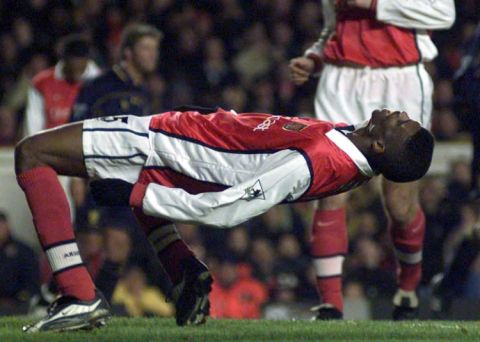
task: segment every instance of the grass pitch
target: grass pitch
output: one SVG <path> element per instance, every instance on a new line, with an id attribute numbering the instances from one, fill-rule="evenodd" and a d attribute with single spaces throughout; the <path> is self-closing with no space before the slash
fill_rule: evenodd
<path id="1" fill-rule="evenodd" d="M 24 317 L 0 317 L 0 342 L 23 341 L 46 341 L 51 342 L 60 341 L 64 342 L 77 341 L 85 342 L 96 341 L 132 342 L 169 341 L 250 341 L 254 342 L 263 341 L 401 341 L 480 341 L 480 322 L 429 321 L 407 322 L 398 323 L 387 321 L 352 321 L 330 322 L 292 321 L 255 321 L 209 320 L 205 326 L 177 328 L 173 319 L 143 318 L 113 318 L 106 327 L 92 331 L 26 334 L 21 331 L 22 325 L 33 321 Z"/>

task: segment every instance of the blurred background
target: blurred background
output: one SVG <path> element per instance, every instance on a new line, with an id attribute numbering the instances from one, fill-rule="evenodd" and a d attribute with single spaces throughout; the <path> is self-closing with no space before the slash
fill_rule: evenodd
<path id="1" fill-rule="evenodd" d="M 122 30 L 131 22 L 149 23 L 163 32 L 157 69 L 141 85 L 142 91 L 149 95 L 149 113 L 159 113 L 180 105 L 218 106 L 240 112 L 253 111 L 295 116 L 314 116 L 313 103 L 316 79 L 297 89 L 289 80 L 288 65 L 290 59 L 299 55 L 318 38 L 322 25 L 320 1 L 262 0 L 175 1 L 171 0 L 80 0 L 62 1 L 30 0 L 16 1 L 2 0 L 0 7 L 0 314 L 16 314 L 39 311 L 54 292 L 45 258 L 38 245 L 24 197 L 16 183 L 13 166 L 13 146 L 25 135 L 27 102 L 34 77 L 57 63 L 62 57 L 62 43 L 68 34 L 81 34 L 90 44 L 90 59 L 104 72 L 120 60 L 119 46 Z M 474 260 L 452 284 L 444 314 L 436 316 L 431 307 L 432 277 L 448 269 L 459 247 L 478 225 L 479 209 L 470 192 L 472 180 L 471 164 L 472 152 L 469 125 L 475 125 L 468 108 L 458 103 L 453 74 L 461 67 L 462 57 L 473 38 L 480 18 L 479 0 L 457 0 L 457 19 L 451 31 L 435 31 L 433 38 L 440 55 L 427 67 L 435 82 L 433 124 L 432 128 L 438 142 L 432 168 L 421 184 L 421 202 L 427 217 L 427 230 L 424 249 L 424 271 L 420 295 L 422 303 L 421 318 L 480 319 L 480 256 L 474 256 Z M 234 229 L 224 230 L 179 224 L 180 235 L 209 266 L 216 280 L 211 297 L 213 317 L 248 318 L 310 318 L 309 307 L 319 303 L 315 285 L 315 273 L 308 254 L 309 232 L 313 209 L 309 203 L 277 206 L 265 214 Z M 160 315 L 172 316 L 172 306 L 164 300 L 169 288 L 160 268 L 145 247 L 146 242 L 129 218 L 91 204 L 83 182 L 72 182 L 69 187 L 77 235 L 83 257 L 99 286 L 105 286 L 118 314 L 134 316 Z M 350 245 L 344 274 L 345 318 L 378 319 L 390 317 L 390 299 L 395 290 L 395 263 L 376 181 L 352 193 L 348 208 Z"/>

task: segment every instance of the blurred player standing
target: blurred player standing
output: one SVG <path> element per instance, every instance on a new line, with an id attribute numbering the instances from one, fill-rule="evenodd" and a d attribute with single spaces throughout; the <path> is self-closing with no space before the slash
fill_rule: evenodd
<path id="1" fill-rule="evenodd" d="M 150 94 L 145 85 L 148 76 L 156 71 L 159 53 L 159 45 L 163 34 L 154 27 L 146 24 L 131 24 L 123 30 L 120 48 L 120 61 L 104 74 L 85 84 L 76 101 L 71 121 L 78 121 L 90 118 L 106 116 L 114 114 L 131 114 L 141 116 L 150 114 Z"/>
<path id="2" fill-rule="evenodd" d="M 63 48 L 62 59 L 53 67 L 43 71 L 34 77 L 31 88 L 29 89 L 24 126 L 24 136 L 29 136 L 41 130 L 58 126 L 69 122 L 72 113 L 72 109 L 83 82 L 99 75 L 100 71 L 94 61 L 89 58 L 89 45 L 85 38 L 79 35 L 71 35 L 64 38 L 63 43 Z"/>
<path id="3" fill-rule="evenodd" d="M 318 41 L 305 52 L 304 56 L 292 59 L 290 64 L 291 78 L 295 84 L 300 85 L 307 81 L 310 76 L 321 72 L 315 99 L 315 109 L 317 118 L 339 122 L 360 122 L 369 118 L 364 116 L 374 108 L 399 108 L 408 112 L 426 128 L 430 128 L 431 118 L 433 83 L 422 64 L 436 57 L 437 50 L 430 38 L 428 30 L 447 29 L 453 24 L 455 17 L 454 0 L 420 0 L 416 1 L 394 0 L 322 0 L 325 26 Z M 419 205 L 417 183 L 397 184 L 384 179 L 382 186 L 384 206 L 389 218 L 389 229 L 399 263 L 398 274 L 398 289 L 393 299 L 394 308 L 393 319 L 410 319 L 418 316 L 418 300 L 415 291 L 421 278 L 422 247 L 425 229 L 424 213 Z M 340 195 L 319 201 L 313 221 L 311 249 L 317 276 L 317 287 L 322 298 L 317 314 L 317 319 L 339 319 L 343 317 L 343 302 L 341 290 L 342 265 L 348 248 L 345 206 L 347 195 Z"/>

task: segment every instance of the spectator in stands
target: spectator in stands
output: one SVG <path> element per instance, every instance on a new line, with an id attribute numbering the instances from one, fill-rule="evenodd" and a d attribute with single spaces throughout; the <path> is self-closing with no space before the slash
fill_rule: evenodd
<path id="1" fill-rule="evenodd" d="M 12 237 L 7 216 L 3 211 L 0 211 L 0 310 L 0 315 L 5 314 L 9 315 L 16 314 L 23 314 L 27 312 L 28 302 L 32 296 L 39 292 L 39 270 L 37 257 L 31 248 Z"/>
<path id="2" fill-rule="evenodd" d="M 384 255 L 380 245 L 372 239 L 368 237 L 364 237 L 359 239 L 356 243 L 351 260 L 348 261 L 348 271 L 347 281 L 359 281 L 364 287 L 366 295 L 370 298 L 383 297 L 391 296 L 395 292 L 396 286 L 393 272 L 384 271 L 381 267 L 381 263 Z"/>
<path id="3" fill-rule="evenodd" d="M 147 278 L 141 267 L 133 266 L 126 271 L 116 287 L 112 299 L 113 309 L 118 312 L 124 312 L 129 316 L 135 317 L 150 316 L 172 317 L 174 314 L 174 306 L 166 301 L 164 296 L 157 288 L 152 286 L 147 283 Z"/>
<path id="4" fill-rule="evenodd" d="M 265 286 L 259 281 L 252 277 L 250 265 L 244 264 L 237 264 L 234 260 L 224 259 L 221 264 L 212 287 L 212 291 L 210 295 L 211 309 L 211 316 L 215 318 L 256 319 L 261 318 L 261 307 L 267 300 L 267 291 Z"/>

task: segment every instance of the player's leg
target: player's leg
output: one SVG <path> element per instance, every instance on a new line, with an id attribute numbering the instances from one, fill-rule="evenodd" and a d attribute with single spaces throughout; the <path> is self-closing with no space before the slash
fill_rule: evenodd
<path id="1" fill-rule="evenodd" d="M 53 319 L 53 314 L 27 329 L 31 332 L 42 330 L 64 330 L 95 325 L 98 319 L 108 316 L 108 305 L 95 290 L 93 282 L 80 257 L 71 222 L 70 210 L 65 193 L 58 179 L 57 174 L 86 177 L 85 167 L 83 163 L 82 138 L 82 123 L 78 123 L 43 132 L 25 139 L 18 144 L 15 150 L 15 167 L 18 183 L 24 191 L 32 214 L 35 227 L 41 244 L 46 253 L 58 287 L 63 296 L 61 301 L 57 301 L 56 308 L 50 313 L 57 313 L 61 310 L 73 305 L 83 313 L 79 316 L 73 310 L 60 321 Z"/>
<path id="2" fill-rule="evenodd" d="M 182 326 L 191 324 L 195 325 L 204 323 L 209 313 L 209 303 L 208 296 L 211 290 L 212 278 L 205 264 L 195 257 L 194 253 L 187 246 L 178 233 L 173 223 L 160 218 L 155 218 L 144 214 L 141 209 L 135 208 L 134 213 L 171 281 L 173 286 L 169 297 L 174 301 L 176 309 L 176 320 L 178 325 Z"/>
<path id="3" fill-rule="evenodd" d="M 343 194 L 321 200 L 316 208 L 312 228 L 311 253 L 314 259 L 317 278 L 317 286 L 321 299 L 317 319 L 333 319 L 342 317 L 343 304 L 342 291 L 342 266 L 348 247 L 347 228 L 345 207 L 347 198 L 347 194 Z M 364 110 L 358 101 L 364 99 L 361 93 L 363 86 L 363 73 L 361 69 L 343 68 L 330 65 L 326 65 L 323 70 L 319 81 L 315 98 L 315 112 L 318 119 L 339 123 L 355 124 L 362 122 L 368 118 L 371 113 Z"/>
<path id="4" fill-rule="evenodd" d="M 425 221 L 424 214 L 419 204 L 418 191 L 418 182 L 404 184 L 400 184 L 384 181 L 383 186 L 383 192 L 385 208 L 389 219 L 389 228 L 399 265 L 399 271 L 397 275 L 398 290 L 393 299 L 394 305 L 394 319 L 412 319 L 418 316 L 418 302 L 415 291 L 421 277 L 421 253 L 425 228 Z M 429 129 L 431 124 L 433 82 L 422 64 L 413 66 L 387 69 L 378 77 L 384 80 L 381 84 L 383 89 L 385 107 L 405 110 L 415 120 L 421 123 L 423 127 Z"/>
<path id="5" fill-rule="evenodd" d="M 321 298 L 321 304 L 313 310 L 318 312 L 316 318 L 320 320 L 339 319 L 343 318 L 342 275 L 342 268 L 345 257 L 348 251 L 348 242 L 346 216 L 345 206 L 347 198 L 347 194 L 341 194 L 320 200 L 316 204 L 314 218 L 312 223 L 311 248 L 311 253 L 315 268 L 317 289 Z"/>
<path id="6" fill-rule="evenodd" d="M 409 319 L 416 318 L 418 314 L 418 301 L 415 291 L 421 279 L 422 271 L 422 250 L 425 231 L 425 216 L 419 204 L 418 195 L 418 182 L 404 183 L 394 183 L 384 179 L 382 188 L 383 192 L 384 204 L 389 220 L 389 229 L 398 263 L 397 278 L 398 290 L 393 299 L 395 308 L 394 313 L 394 319 Z"/>

